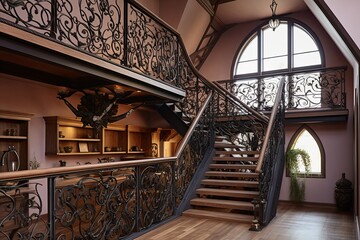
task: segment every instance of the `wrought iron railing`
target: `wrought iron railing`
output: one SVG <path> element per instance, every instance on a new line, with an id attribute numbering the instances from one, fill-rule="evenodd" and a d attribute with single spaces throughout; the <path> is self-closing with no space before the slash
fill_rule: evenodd
<path id="1" fill-rule="evenodd" d="M 0 217 L 0 237 L 8 238 L 14 234 L 20 237 L 44 239 L 48 236 L 52 239 L 66 239 L 71 238 L 100 239 L 106 234 L 110 239 L 128 236 L 134 232 L 143 230 L 173 215 L 208 148 L 212 146 L 214 133 L 228 136 L 228 140 L 240 146 L 245 150 L 259 150 L 263 142 L 267 119 L 254 113 L 230 97 L 224 91 L 202 77 L 192 65 L 178 34 L 134 1 L 130 0 L 91 1 L 81 0 L 76 2 L 68 0 L 28 0 L 20 1 L 0 0 L 0 20 L 104 60 L 180 87 L 186 91 L 186 97 L 177 106 L 192 123 L 190 128 L 191 135 L 186 136 L 176 157 L 163 159 L 141 160 L 135 162 L 111 163 L 100 165 L 18 172 L 0 175 L 0 182 L 16 180 L 30 180 L 29 189 L 19 185 L 0 188 L 0 193 L 9 204 L 0 206 L 6 209 L 4 217 Z M 30 179 L 47 178 L 49 193 L 48 198 L 48 220 L 42 218 L 44 197 L 33 186 L 41 187 L 38 182 Z M 26 201 L 28 211 L 18 208 L 19 199 Z M 7 232 L 4 227 L 11 223 L 18 227 Z M 74 183 L 59 186 L 67 181 Z M 276 90 L 276 83 L 270 85 Z M 67 177 L 76 172 L 76 176 Z"/>
<path id="2" fill-rule="evenodd" d="M 2 173 L 0 179 L 0 239 L 64 239 L 118 239 L 127 237 L 136 232 L 142 231 L 174 215 L 193 177 L 207 150 L 211 148 L 214 137 L 213 122 L 213 108 L 210 103 L 212 96 L 210 93 L 186 135 L 181 142 L 175 157 L 149 160 L 140 160 L 68 167 Z M 41 181 L 44 177 L 47 182 L 47 187 L 41 186 Z M 44 214 L 46 208 L 43 202 L 47 202 L 48 218 Z M 17 185 L 17 181 L 29 181 L 26 183 Z M 43 193 L 38 192 L 40 187 Z"/>
<path id="3" fill-rule="evenodd" d="M 285 102 L 284 95 L 284 83 L 285 79 L 283 78 L 279 84 L 279 88 L 276 95 L 270 118 L 266 131 L 259 158 L 258 164 L 256 170 L 259 174 L 259 193 L 259 199 L 255 200 L 255 205 L 259 205 L 259 223 L 262 225 L 266 225 L 275 215 L 280 188 L 276 189 L 277 187 L 281 186 L 282 173 L 284 168 L 284 141 L 285 137 L 284 126 Z"/>
<path id="4" fill-rule="evenodd" d="M 97 0 L 92 1 L 84 0 L 75 1 L 67 0 L 24 0 L 18 1 L 0 0 L 0 21 L 14 26 L 57 42 L 118 65 L 124 66 L 132 70 L 162 81 L 178 86 L 180 81 L 187 81 L 187 74 L 183 65 L 187 65 L 183 54 L 180 49 L 184 49 L 181 42 L 179 34 L 172 30 L 166 24 L 133 0 L 107 0 L 103 1 Z"/>
<path id="5" fill-rule="evenodd" d="M 257 110 L 270 110 L 273 105 L 280 80 L 284 76 L 286 77 L 285 90 L 285 103 L 286 109 L 310 109 L 317 108 L 342 109 L 346 109 L 345 80 L 345 75 L 346 67 L 340 67 L 338 68 L 330 68 L 313 70 L 305 72 L 293 72 L 290 74 L 261 76 L 261 78 L 219 81 L 218 83 L 234 95 L 240 100 L 253 108 Z"/>

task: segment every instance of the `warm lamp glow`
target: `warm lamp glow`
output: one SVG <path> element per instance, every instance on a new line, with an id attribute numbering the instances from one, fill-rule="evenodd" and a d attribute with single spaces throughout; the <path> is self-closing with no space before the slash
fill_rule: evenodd
<path id="1" fill-rule="evenodd" d="M 269 27 L 273 29 L 273 32 L 280 24 L 280 23 L 279 19 L 275 18 L 273 18 L 269 20 Z"/>

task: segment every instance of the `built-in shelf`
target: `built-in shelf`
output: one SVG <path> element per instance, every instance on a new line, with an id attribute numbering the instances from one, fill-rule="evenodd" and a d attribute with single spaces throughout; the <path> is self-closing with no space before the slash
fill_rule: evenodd
<path id="1" fill-rule="evenodd" d="M 24 170 L 28 169 L 28 125 L 32 115 L 30 114 L 20 113 L 0 110 L 0 153 L 4 153 L 10 149 L 8 148 L 13 148 L 17 153 L 19 157 L 20 163 L 19 170 Z M 9 171 L 9 162 L 8 160 L 4 162 L 4 166 L 0 166 L 0 172 Z"/>
<path id="2" fill-rule="evenodd" d="M 90 127 L 83 127 L 82 123 L 77 119 L 69 119 L 56 116 L 44 117 L 46 125 L 46 155 L 53 155 L 65 156 L 78 155 L 94 155 L 98 154 L 111 155 L 124 155 L 133 154 L 147 156 L 151 156 L 151 136 L 153 129 L 128 125 L 109 124 L 107 128 L 102 129 L 101 132 L 97 133 Z M 72 148 L 70 153 L 64 150 L 68 147 Z M 142 151 L 131 151 L 135 147 Z"/>
<path id="3" fill-rule="evenodd" d="M 97 139 L 81 138 L 59 138 L 59 141 L 72 141 L 87 142 L 100 142 L 101 140 L 102 139 Z"/>
<path id="4" fill-rule="evenodd" d="M 25 136 L 14 136 L 0 135 L 0 139 L 4 139 L 15 140 L 26 140 L 29 138 Z"/>

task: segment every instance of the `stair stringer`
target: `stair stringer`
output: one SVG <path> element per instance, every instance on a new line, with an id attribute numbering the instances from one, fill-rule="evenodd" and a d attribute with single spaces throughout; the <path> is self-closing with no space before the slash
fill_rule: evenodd
<path id="1" fill-rule="evenodd" d="M 285 155 L 283 154 L 285 149 L 285 145 L 284 141 L 284 137 L 278 146 L 277 153 L 278 151 L 277 157 L 272 175 L 273 177 L 270 186 L 269 192 L 268 194 L 267 205 L 265 209 L 265 218 L 263 224 L 263 226 L 265 226 L 276 216 L 279 199 L 280 192 L 282 183 L 283 175 L 285 167 Z"/>
<path id="2" fill-rule="evenodd" d="M 209 146 L 205 154 L 203 159 L 198 167 L 196 172 L 191 181 L 183 197 L 183 198 L 176 211 L 176 215 L 179 216 L 186 210 L 190 208 L 190 200 L 196 196 L 196 192 L 197 188 L 201 185 L 201 179 L 202 181 L 204 175 L 212 161 L 212 159 L 215 154 L 215 150 L 212 145 L 209 145 Z"/>

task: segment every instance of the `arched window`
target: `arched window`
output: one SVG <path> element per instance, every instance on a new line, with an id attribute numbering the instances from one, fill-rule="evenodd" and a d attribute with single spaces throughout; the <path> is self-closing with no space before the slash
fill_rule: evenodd
<path id="1" fill-rule="evenodd" d="M 309 154 L 310 158 L 310 177 L 325 177 L 325 159 L 324 150 L 320 140 L 312 129 L 306 125 L 304 125 L 295 133 L 288 145 L 288 149 L 294 149 L 296 148 L 305 150 Z M 305 167 L 300 165 L 300 173 L 305 173 Z"/>
<path id="2" fill-rule="evenodd" d="M 274 92 L 268 92 L 276 89 L 276 83 L 282 76 L 286 76 L 286 104 L 287 108 L 318 108 L 322 107 L 322 94 L 318 82 L 320 78 L 319 69 L 325 66 L 322 48 L 315 34 L 307 27 L 303 24 L 292 19 L 287 18 L 282 20 L 274 32 L 266 23 L 253 31 L 242 45 L 234 63 L 232 71 L 233 79 L 237 80 L 234 86 L 233 93 L 250 106 L 262 110 L 272 106 L 274 98 Z M 253 95 L 249 94 L 245 95 L 244 92 L 250 91 L 251 88 L 255 89 Z M 309 81 L 316 85 L 308 84 Z"/>
<path id="3" fill-rule="evenodd" d="M 310 30 L 300 23 L 296 23 L 292 20 L 288 19 L 289 20 L 282 20 L 279 26 L 274 31 L 266 24 L 255 31 L 241 47 L 235 62 L 233 74 L 234 78 L 244 75 L 254 76 L 263 75 L 264 73 L 279 72 L 289 72 L 305 68 L 309 68 L 322 67 L 324 64 L 323 58 L 324 59 L 321 47 L 315 35 Z"/>

